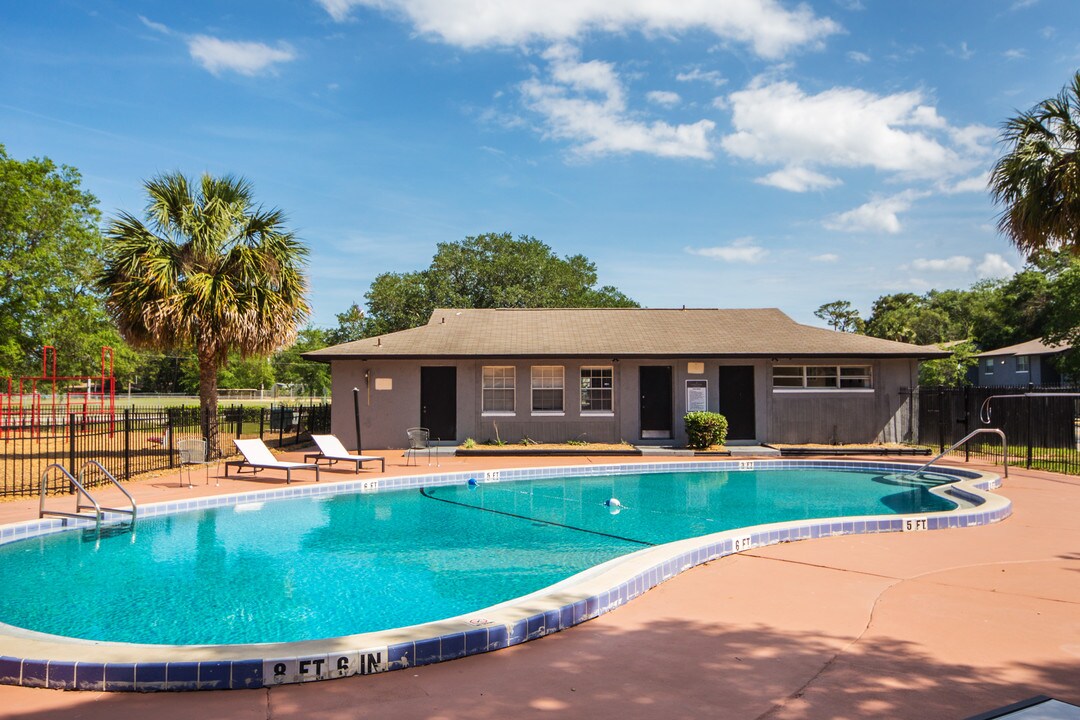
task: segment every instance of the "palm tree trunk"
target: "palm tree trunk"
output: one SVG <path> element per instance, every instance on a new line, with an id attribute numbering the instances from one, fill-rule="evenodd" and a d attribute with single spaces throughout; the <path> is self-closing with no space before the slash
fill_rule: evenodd
<path id="1" fill-rule="evenodd" d="M 219 445 L 218 416 L 218 395 L 217 378 L 218 364 L 213 355 L 199 350 L 198 355 L 200 384 L 199 389 L 201 429 L 208 448 L 208 458 L 221 458 L 221 449 Z"/>

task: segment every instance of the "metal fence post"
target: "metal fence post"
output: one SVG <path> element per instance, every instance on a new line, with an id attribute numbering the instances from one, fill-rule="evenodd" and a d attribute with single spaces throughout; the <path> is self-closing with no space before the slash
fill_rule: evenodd
<path id="1" fill-rule="evenodd" d="M 175 467 L 175 458 L 173 450 L 174 444 L 174 417 L 172 407 L 166 410 L 166 442 L 168 458 L 168 467 L 171 469 Z"/>
<path id="2" fill-rule="evenodd" d="M 1034 439 L 1033 434 L 1032 402 L 1033 398 L 1029 395 L 1025 400 L 1025 408 L 1027 416 L 1027 441 L 1026 468 L 1031 469 L 1032 463 Z"/>
<path id="3" fill-rule="evenodd" d="M 945 448 L 945 392 L 942 388 L 938 393 L 938 408 L 939 406 L 938 420 L 939 452 L 944 452 Z"/>
<path id="4" fill-rule="evenodd" d="M 964 428 L 964 438 L 971 432 L 970 423 L 970 411 L 971 407 L 970 398 L 970 386 L 964 386 L 963 393 Z M 965 462 L 968 462 L 970 458 L 970 448 L 967 442 L 964 444 L 965 458 Z"/>
<path id="5" fill-rule="evenodd" d="M 131 478 L 130 463 L 130 439 L 130 409 L 123 410 L 123 422 L 124 430 L 123 434 L 124 440 L 124 471 L 123 475 L 125 480 Z"/>
<path id="6" fill-rule="evenodd" d="M 244 411 L 244 406 L 241 405 L 234 409 L 237 414 L 235 433 L 236 440 L 242 438 L 242 431 Z"/>
<path id="7" fill-rule="evenodd" d="M 69 467 L 72 474 L 76 474 L 76 440 L 77 436 L 76 419 L 76 415 L 72 413 L 68 416 L 69 442 Z M 75 491 L 73 484 L 69 483 L 70 487 L 69 492 L 74 493 Z"/>
<path id="8" fill-rule="evenodd" d="M 259 406 L 259 439 L 263 441 L 265 412 L 265 408 Z"/>

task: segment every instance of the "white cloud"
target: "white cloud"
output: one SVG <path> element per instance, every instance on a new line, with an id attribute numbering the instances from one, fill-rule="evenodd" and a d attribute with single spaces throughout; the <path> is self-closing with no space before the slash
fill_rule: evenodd
<path id="1" fill-rule="evenodd" d="M 938 190 L 943 193 L 948 195 L 955 194 L 977 192 L 986 192 L 989 178 L 989 172 L 984 172 L 973 176 L 956 181 L 952 183 L 943 183 L 938 186 Z"/>
<path id="2" fill-rule="evenodd" d="M 975 52 L 969 48 L 966 41 L 961 43 L 959 49 L 955 50 L 949 48 L 946 52 L 950 55 L 956 56 L 963 60 L 969 60 L 974 56 Z"/>
<path id="3" fill-rule="evenodd" d="M 699 81 L 708 83 L 713 85 L 719 87 L 727 83 L 727 81 L 719 71 L 704 71 L 699 68 L 695 68 L 687 72 L 676 74 L 676 80 L 680 82 L 694 82 Z"/>
<path id="4" fill-rule="evenodd" d="M 670 34 L 700 30 L 708 31 L 722 39 L 747 44 L 761 57 L 775 59 L 801 47 L 819 45 L 824 38 L 841 31 L 840 25 L 828 18 L 819 17 L 804 3 L 787 10 L 779 0 L 683 0 L 635 0 L 620 2 L 608 0 L 404 0 L 317 0 L 335 21 L 344 21 L 353 7 L 366 7 L 406 17 L 420 33 L 438 37 L 445 42 L 462 47 L 513 46 L 535 41 L 557 42 L 575 39 L 594 31 L 617 33 L 639 31 L 649 34 Z"/>
<path id="5" fill-rule="evenodd" d="M 926 259 L 920 258 L 912 261 L 911 267 L 920 271 L 947 272 L 965 272 L 970 269 L 973 263 L 971 258 L 964 256 L 952 256 L 952 257 L 941 259 Z"/>
<path id="6" fill-rule="evenodd" d="M 1014 11 L 1028 8 L 1037 4 L 1039 0 L 1015 0 L 1011 6 L 1010 9 Z"/>
<path id="7" fill-rule="evenodd" d="M 836 87 L 814 95 L 808 94 L 792 82 L 763 80 L 759 78 L 743 90 L 731 93 L 727 99 L 731 107 L 734 132 L 722 138 L 722 145 L 730 155 L 759 163 L 803 167 L 825 166 L 840 167 L 866 167 L 897 174 L 905 178 L 940 178 L 967 171 L 988 151 L 977 142 L 992 135 L 992 130 L 981 126 L 951 127 L 917 90 L 880 96 L 857 88 Z"/>
<path id="8" fill-rule="evenodd" d="M 1009 277 L 1015 273 L 1016 269 L 1011 265 L 999 254 L 991 253 L 985 254 L 982 262 L 977 266 L 976 271 L 980 278 L 998 278 Z"/>
<path id="9" fill-rule="evenodd" d="M 316 0 L 336 22 L 343 22 L 347 20 L 353 6 L 361 3 L 354 0 Z"/>
<path id="10" fill-rule="evenodd" d="M 839 179 L 830 177 L 803 167 L 794 166 L 775 171 L 765 176 L 757 178 L 755 182 L 794 192 L 805 192 L 811 190 L 827 189 L 842 184 Z"/>
<path id="11" fill-rule="evenodd" d="M 813 256 L 810 259 L 815 262 L 830 263 L 834 263 L 839 261 L 840 257 L 839 255 L 832 253 L 826 253 Z"/>
<path id="12" fill-rule="evenodd" d="M 1003 52 L 1003 57 L 1008 60 L 1016 60 L 1023 59 L 1027 57 L 1026 51 L 1022 49 L 1010 49 Z"/>
<path id="13" fill-rule="evenodd" d="M 716 125 L 710 120 L 701 120 L 692 124 L 673 125 L 660 121 L 645 123 L 635 118 L 628 112 L 623 85 L 612 64 L 599 61 L 581 62 L 577 49 L 564 45 L 555 45 L 542 54 L 549 64 L 549 81 L 533 78 L 520 85 L 526 105 L 544 117 L 547 136 L 568 140 L 576 144 L 574 151 L 581 156 L 593 156 L 639 152 L 665 157 L 713 158 L 709 136 Z"/>
<path id="14" fill-rule="evenodd" d="M 871 58 L 868 54 L 857 51 L 851 51 L 847 53 L 848 59 L 854 62 L 862 64 L 871 62 Z"/>
<path id="15" fill-rule="evenodd" d="M 668 108 L 673 107 L 681 102 L 681 98 L 679 94 L 671 91 L 651 91 L 646 94 L 647 99 L 651 102 Z"/>
<path id="16" fill-rule="evenodd" d="M 734 240 L 730 245 L 699 248 L 685 248 L 685 252 L 694 255 L 732 262 L 758 263 L 768 254 L 767 250 L 759 246 L 755 245 L 752 237 L 745 237 Z"/>
<path id="17" fill-rule="evenodd" d="M 252 76 L 271 69 L 275 64 L 296 59 L 296 52 L 286 43 L 279 43 L 277 48 L 256 42 L 229 41 L 203 35 L 195 35 L 188 40 L 189 51 L 193 59 L 213 74 L 229 70 L 245 75 Z"/>
<path id="18" fill-rule="evenodd" d="M 907 190 L 892 196 L 874 199 L 858 207 L 827 219 L 824 224 L 828 229 L 850 232 L 871 232 L 895 234 L 901 230 L 899 214 L 909 209 L 914 200 L 925 196 L 929 193 Z"/>
<path id="19" fill-rule="evenodd" d="M 971 125 L 957 128 L 947 128 L 947 134 L 951 141 L 956 145 L 957 149 L 972 157 L 986 155 L 988 147 L 997 140 L 997 133 L 994 128 L 981 125 Z"/>
<path id="20" fill-rule="evenodd" d="M 165 35 L 171 35 L 172 33 L 171 29 L 166 25 L 151 20 L 142 15 L 137 15 L 138 19 L 147 27 L 150 29 Z"/>

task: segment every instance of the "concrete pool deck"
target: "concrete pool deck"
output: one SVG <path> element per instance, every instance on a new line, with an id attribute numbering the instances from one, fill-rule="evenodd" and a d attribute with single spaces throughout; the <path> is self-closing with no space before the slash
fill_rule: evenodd
<path id="1" fill-rule="evenodd" d="M 485 655 L 379 675 L 257 690 L 142 694 L 68 692 L 0 686 L 0 717 L 39 718 L 357 718 L 377 715 L 396 718 L 485 718 L 554 716 L 603 718 L 962 718 L 1041 693 L 1080 704 L 1080 478 L 1014 469 L 998 493 L 1013 500 L 1013 517 L 991 526 L 920 533 L 845 536 L 758 548 L 690 570 L 609 614 L 549 637 Z M 209 487 L 197 469 L 194 488 L 180 487 L 177 473 L 128 484 L 140 503 L 265 488 L 285 483 L 269 470 L 259 480 L 211 477 Z M 387 475 L 513 467 L 611 463 L 611 458 L 440 458 L 441 466 L 405 467 L 399 451 L 387 451 Z M 0 523 L 36 518 L 35 500 L 0 503 Z M 324 471 L 323 482 L 357 477 L 350 472 Z"/>

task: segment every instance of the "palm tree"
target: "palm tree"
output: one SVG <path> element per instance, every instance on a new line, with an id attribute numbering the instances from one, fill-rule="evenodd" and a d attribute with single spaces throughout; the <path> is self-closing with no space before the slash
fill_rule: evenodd
<path id="1" fill-rule="evenodd" d="M 111 242 L 97 283 L 106 296 L 106 307 L 125 339 L 135 346 L 167 351 L 194 349 L 199 362 L 199 391 L 203 433 L 214 456 L 218 455 L 217 410 L 217 375 L 231 349 L 243 357 L 268 354 L 295 339 L 297 328 L 309 314 L 303 265 L 308 251 L 284 226 L 285 218 L 281 210 L 255 207 L 251 185 L 245 180 L 229 176 L 217 178 L 205 173 L 197 186 L 180 172 L 156 177 L 144 183 L 149 198 L 144 221 L 124 212 L 105 231 Z"/>
<path id="2" fill-rule="evenodd" d="M 999 221 L 999 229 L 1022 251 L 1031 256 L 1041 251 L 1066 249 L 1080 255 L 1080 70 L 1070 84 L 1064 87 L 1058 96 L 1043 101 L 1030 110 L 1008 120 L 1003 127 L 1002 139 L 1009 150 L 995 165 L 988 184 L 995 203 L 1005 206 Z"/>

